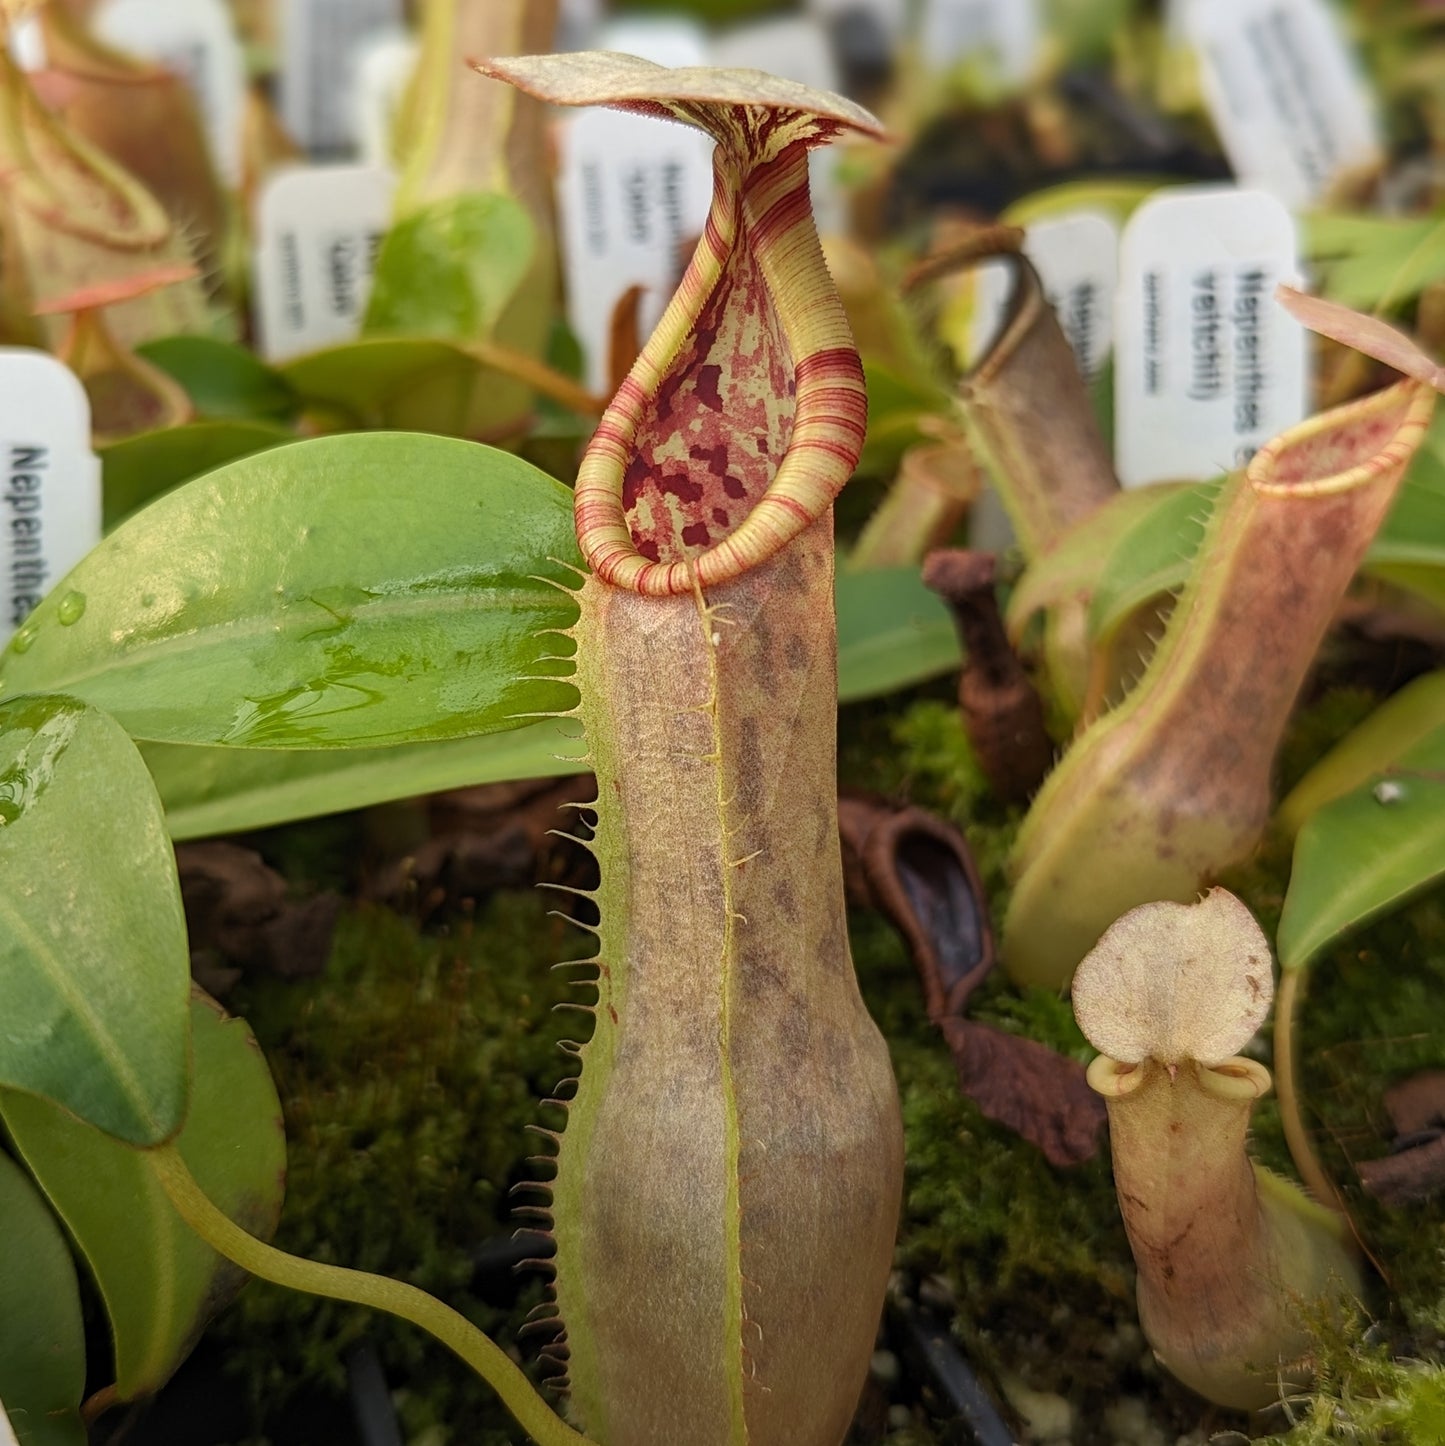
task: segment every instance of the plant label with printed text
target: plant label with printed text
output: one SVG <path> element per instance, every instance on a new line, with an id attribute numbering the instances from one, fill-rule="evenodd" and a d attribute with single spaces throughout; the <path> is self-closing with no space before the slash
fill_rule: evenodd
<path id="1" fill-rule="evenodd" d="M 587 384 L 599 392 L 607 389 L 611 327 L 616 306 L 632 286 L 644 287 L 639 329 L 643 340 L 656 324 L 706 220 L 712 193 L 712 140 L 692 127 L 601 108 L 589 108 L 563 118 L 559 127 L 558 207 L 570 324 L 584 351 Z M 601 46 L 672 66 L 705 64 L 709 60 L 704 32 L 690 21 L 615 21 L 604 29 Z"/>
<path id="2" fill-rule="evenodd" d="M 0 527 L 0 642 L 10 638 L 44 597 L 101 539 L 101 464 L 91 449 L 91 409 L 85 390 L 76 375 L 50 354 L 27 348 L 0 348 Z"/>
<path id="3" fill-rule="evenodd" d="M 1081 208 L 1029 224 L 1022 250 L 1038 271 L 1046 295 L 1076 356 L 1081 374 L 1092 382 L 1106 362 L 1113 348 L 1115 294 L 1117 289 L 1120 230 L 1112 216 L 1102 210 Z M 971 357 L 976 360 L 984 354 L 1001 325 L 1011 292 L 1010 269 L 1006 262 L 992 261 L 978 268 L 974 301 L 974 319 L 971 334 Z"/>
<path id="4" fill-rule="evenodd" d="M 1334 183 L 1348 173 L 1377 167 L 1383 160 L 1381 133 L 1373 99 L 1338 20 L 1325 0 L 1190 0 L 1185 13 L 1186 27 L 1199 55 L 1203 93 L 1224 148 L 1240 184 L 1268 191 L 1294 210 L 1322 200 Z"/>
<path id="5" fill-rule="evenodd" d="M 369 299 L 377 252 L 390 223 L 396 176 L 387 168 L 359 165 L 292 167 L 270 177 L 257 204 L 255 274 L 258 336 L 262 356 L 274 362 L 356 337 Z"/>
<path id="6" fill-rule="evenodd" d="M 1125 487 L 1169 480 L 1199 480 L 1242 466 L 1271 437 L 1304 419 L 1307 409 L 1307 334 L 1273 299 L 1279 283 L 1299 284 L 1298 240 L 1293 219 L 1278 200 L 1263 192 L 1224 187 L 1180 187 L 1158 193 L 1140 205 L 1125 228 L 1122 242 L 1115 345 L 1116 463 Z"/>
<path id="7" fill-rule="evenodd" d="M 324 154 L 340 151 L 353 141 L 357 63 L 364 44 L 378 32 L 404 29 L 405 15 L 402 0 L 289 0 L 280 8 L 280 64 L 277 101 L 281 118 L 290 133 L 308 152 Z"/>

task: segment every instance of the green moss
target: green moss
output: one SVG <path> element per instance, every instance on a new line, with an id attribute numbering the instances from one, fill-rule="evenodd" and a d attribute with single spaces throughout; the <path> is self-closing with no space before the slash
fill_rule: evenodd
<path id="1" fill-rule="evenodd" d="M 257 1028 L 286 1101 L 292 1156 L 290 1191 L 280 1242 L 287 1249 L 411 1279 L 447 1299 L 504 1341 L 514 1340 L 521 1312 L 490 1307 L 472 1289 L 471 1249 L 511 1230 L 506 1192 L 538 1145 L 523 1133 L 566 1065 L 554 1043 L 574 1022 L 549 1013 L 569 992 L 547 961 L 588 950 L 580 934 L 546 917 L 547 900 L 532 893 L 501 896 L 447 937 L 428 937 L 392 913 L 364 908 L 344 916 L 328 976 L 301 984 L 257 981 L 232 1002 Z M 902 943 L 876 915 L 857 914 L 850 927 L 866 1001 L 891 1045 L 907 1127 L 908 1169 L 898 1265 L 955 1295 L 959 1341 L 979 1371 L 1063 1395 L 1075 1406 L 1076 1446 L 1102 1446 L 1112 1439 L 1103 1421 L 1122 1396 L 1140 1399 L 1168 1438 L 1198 1428 L 1205 1408 L 1153 1366 L 1134 1319 L 1133 1270 L 1105 1158 L 1063 1172 L 960 1096 L 950 1054 L 924 1015 L 921 994 Z M 1445 900 L 1426 900 L 1361 934 L 1318 964 L 1301 1016 L 1304 1095 L 1334 1177 L 1353 1182 L 1352 1162 L 1388 1148 L 1379 1100 L 1387 1084 L 1425 1067 L 1444 1067 Z M 1322 1338 L 1319 1392 L 1292 1405 L 1298 1424 L 1287 1446 L 1343 1441 L 1438 1442 L 1442 1375 L 1429 1361 L 1445 1334 L 1445 1219 L 1435 1205 L 1388 1212 L 1351 1186 L 1351 1209 L 1392 1286 L 1369 1303 L 1378 1320 L 1368 1337 Z M 516 1434 L 481 1383 L 413 1330 L 254 1283 L 221 1325 L 235 1364 L 269 1411 L 317 1380 L 341 1390 L 343 1350 L 363 1333 L 377 1343 L 390 1376 L 408 1383 L 399 1400 L 410 1442 L 502 1444 Z M 1005 863 L 1022 815 L 993 801 L 966 741 L 946 682 L 900 699 L 846 709 L 839 768 L 844 782 L 912 799 L 960 823 L 975 850 L 996 917 L 1006 896 Z M 1044 991 L 1017 992 L 997 975 L 973 999 L 973 1016 L 1084 1060 L 1089 1054 L 1066 1001 Z M 1227 879 L 1273 932 L 1288 881 L 1289 846 L 1274 839 Z M 1360 716 L 1361 698 L 1331 694 L 1302 720 L 1284 754 L 1284 772 L 1299 774 Z M 1272 1101 L 1256 1112 L 1254 1150 L 1267 1165 L 1291 1172 Z M 327 838 L 295 843 L 291 863 L 309 878 L 331 882 L 336 868 Z M 920 1417 L 889 1440 L 926 1446 L 934 1439 Z M 534 1283 L 521 1308 L 542 1297 Z"/>
<path id="2" fill-rule="evenodd" d="M 408 919 L 367 906 L 343 915 L 326 975 L 303 983 L 261 980 L 244 987 L 230 1003 L 252 1023 L 274 1071 L 285 1108 L 290 1154 L 286 1208 L 276 1243 L 293 1253 L 405 1279 L 447 1300 L 504 1344 L 515 1339 L 523 1313 L 544 1296 L 540 1275 L 529 1284 L 515 1310 L 490 1306 L 473 1288 L 473 1251 L 513 1231 L 508 1188 L 527 1173 L 523 1158 L 542 1149 L 525 1129 L 540 1118 L 537 1100 L 551 1094 L 566 1062 L 555 1046 L 564 1032 L 576 1036 L 575 1014 L 564 1023 L 551 1009 L 572 996 L 564 972 L 547 968 L 551 961 L 587 952 L 581 933 L 547 917 L 548 903 L 539 893 L 499 896 L 444 937 L 423 935 Z M 401 1404 L 410 1440 L 427 1430 L 431 1446 L 453 1441 L 502 1446 L 516 1434 L 484 1384 L 415 1329 L 353 1308 L 253 1282 L 216 1328 L 256 1401 L 257 1429 L 304 1386 L 344 1390 L 344 1350 L 365 1334 L 376 1346 L 389 1377 L 409 1383 Z"/>
<path id="3" fill-rule="evenodd" d="M 1071 1172 L 1054 1172 L 1033 1149 L 983 1119 L 959 1094 L 947 1054 L 927 1024 L 902 947 L 878 919 L 854 920 L 855 950 L 869 1003 L 892 1045 L 903 1098 L 910 1164 L 899 1262 L 919 1272 L 944 1274 L 958 1293 L 958 1331 L 973 1360 L 1070 1398 L 1083 1421 L 1097 1420 L 1120 1394 L 1148 1395 L 1152 1412 L 1185 1430 L 1199 1422 L 1202 1407 L 1119 1343 L 1135 1342 L 1132 1267 L 1104 1160 Z M 1290 1406 L 1298 1423 L 1287 1446 L 1339 1441 L 1424 1443 L 1445 1440 L 1439 1421 L 1444 1385 L 1435 1358 L 1445 1341 L 1445 1215 L 1438 1203 L 1388 1211 L 1359 1189 L 1352 1163 L 1389 1147 L 1380 1098 L 1390 1083 L 1426 1068 L 1445 1068 L 1445 899 L 1437 895 L 1375 924 L 1316 965 L 1300 1020 L 1301 1088 L 1328 1167 L 1345 1186 L 1355 1223 L 1390 1284 L 1368 1303 L 1376 1319 L 1370 1334 L 1322 1340 L 1319 1392 Z M 1005 864 L 1020 818 L 991 800 L 950 701 L 922 697 L 892 716 L 867 718 L 843 758 L 843 772 L 913 798 L 961 823 L 976 853 L 996 918 L 1006 895 Z M 1090 1054 L 1063 999 L 1036 991 L 1020 994 L 996 977 L 975 998 L 974 1015 L 1083 1059 Z M 1279 771 L 1286 788 L 1369 710 L 1370 694 L 1333 691 L 1300 714 L 1281 753 Z M 1289 842 L 1270 837 L 1250 861 L 1221 880 L 1247 902 L 1273 936 L 1289 879 Z M 1293 1175 L 1272 1097 L 1256 1111 L 1252 1145 L 1261 1162 Z M 1267 1034 L 1252 1048 L 1268 1060 Z"/>
<path id="4" fill-rule="evenodd" d="M 1370 1344 L 1359 1329 L 1348 1333 L 1322 1328 L 1319 1338 L 1319 1361 L 1314 1392 L 1308 1398 L 1289 1403 L 1294 1426 L 1285 1434 L 1266 1437 L 1262 1446 L 1341 1446 L 1345 1443 L 1367 1443 L 1371 1446 L 1436 1446 L 1445 1439 L 1445 1372 L 1440 1366 L 1419 1360 L 1397 1358 L 1384 1346 Z"/>

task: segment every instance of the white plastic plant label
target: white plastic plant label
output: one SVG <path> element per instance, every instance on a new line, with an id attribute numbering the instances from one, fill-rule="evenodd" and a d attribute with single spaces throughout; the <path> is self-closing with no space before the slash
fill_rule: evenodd
<path id="1" fill-rule="evenodd" d="M 606 389 L 612 319 L 618 303 L 633 286 L 645 288 L 639 326 L 644 339 L 656 324 L 686 260 L 686 248 L 704 227 L 712 196 L 711 139 L 691 127 L 595 107 L 565 117 L 559 127 L 558 205 L 570 324 L 584 351 L 588 385 L 599 391 Z M 709 60 L 702 31 L 688 20 L 638 20 L 608 24 L 599 43 L 606 48 L 640 55 L 661 65 L 700 65 Z"/>
<path id="2" fill-rule="evenodd" d="M 558 19 L 556 50 L 561 51 L 575 51 L 595 48 L 598 31 L 602 23 L 603 0 L 560 0 Z"/>
<path id="3" fill-rule="evenodd" d="M 724 67 L 765 68 L 784 78 L 819 89 L 837 90 L 839 73 L 826 32 L 816 18 L 801 15 L 778 17 L 728 29 L 713 38 L 709 63 Z"/>
<path id="4" fill-rule="evenodd" d="M 240 185 L 246 81 L 243 54 L 226 0 L 105 0 L 94 17 L 96 35 L 122 50 L 163 65 L 188 81 L 196 94 L 218 173 L 230 187 Z"/>
<path id="5" fill-rule="evenodd" d="M 1307 410 L 1307 333 L 1272 299 L 1278 283 L 1299 284 L 1298 242 L 1293 218 L 1278 200 L 1263 192 L 1223 187 L 1190 187 L 1161 192 L 1141 205 L 1125 227 L 1121 249 L 1115 355 L 1116 460 L 1121 483 L 1131 487 L 1159 481 L 1203 479 L 1243 464 L 1272 436 L 1302 420 Z"/>
<path id="6" fill-rule="evenodd" d="M 393 165 L 393 135 L 397 116 L 419 59 L 420 47 L 418 39 L 410 31 L 380 31 L 364 42 L 356 57 L 356 81 L 353 93 L 352 138 L 361 163 L 373 166 Z"/>
<path id="7" fill-rule="evenodd" d="M 0 642 L 8 641 L 50 589 L 101 540 L 101 464 L 91 449 L 91 412 L 88 398 L 77 376 L 50 354 L 30 348 L 0 348 L 0 527 Z"/>
<path id="8" fill-rule="evenodd" d="M 1202 89 L 1222 144 L 1241 184 L 1271 192 L 1292 209 L 1302 209 L 1323 197 L 1333 181 L 1351 170 L 1378 165 L 1383 155 L 1379 123 L 1370 91 L 1327 0 L 1189 0 L 1185 16 L 1189 34 L 1200 57 Z"/>
<path id="9" fill-rule="evenodd" d="M 9 38 L 9 50 L 11 58 L 20 69 L 30 72 L 43 70 L 48 62 L 43 31 L 37 18 L 33 16 L 26 16 L 13 25 Z M 5 1438 L 0 1434 L 0 1444 Z"/>
<path id="10" fill-rule="evenodd" d="M 278 103 L 282 121 L 294 138 L 312 154 L 330 154 L 345 150 L 351 138 L 358 56 L 368 40 L 377 33 L 404 28 L 404 0 L 284 0 L 280 8 Z"/>
<path id="11" fill-rule="evenodd" d="M 566 121 L 562 132 L 559 207 L 567 286 L 569 320 L 586 357 L 588 384 L 600 392 L 606 387 L 612 322 L 616 305 L 634 285 L 644 288 L 639 327 L 644 338 L 656 324 L 686 260 L 686 246 L 704 227 L 711 197 L 711 141 L 699 132 L 659 120 L 599 109 L 584 111 Z"/>
<path id="12" fill-rule="evenodd" d="M 396 179 L 390 169 L 357 165 L 291 167 L 270 177 L 258 201 L 255 276 L 258 333 L 262 355 L 274 362 L 355 338 L 369 298 L 377 251 L 389 225 Z"/>
<path id="13" fill-rule="evenodd" d="M 9 1420 L 2 1403 L 0 1403 L 0 1446 L 19 1446 Z"/>
<path id="14" fill-rule="evenodd" d="M 976 57 L 993 62 L 999 79 L 1006 84 L 1019 84 L 1031 78 L 1039 63 L 1043 40 L 1040 0 L 925 0 L 919 18 L 918 43 L 922 57 L 931 69 L 944 69 Z"/>
<path id="15" fill-rule="evenodd" d="M 1084 378 L 1094 380 L 1113 349 L 1115 296 L 1118 280 L 1120 231 L 1112 215 L 1086 207 L 1036 221 L 1028 227 L 1022 251 L 1037 269 L 1046 294 L 1073 349 Z M 976 361 L 996 335 L 1009 299 L 1010 275 L 1007 262 L 992 262 L 978 268 L 970 354 Z"/>
<path id="16" fill-rule="evenodd" d="M 597 36 L 598 48 L 639 56 L 656 64 L 673 67 L 709 64 L 710 60 L 707 32 L 698 22 L 680 15 L 634 15 L 620 16 L 605 23 Z"/>
<path id="17" fill-rule="evenodd" d="M 770 19 L 728 30 L 713 39 L 710 62 L 716 66 L 760 69 L 824 92 L 836 92 L 842 89 L 842 79 L 826 32 L 819 20 L 805 15 Z M 810 155 L 810 187 L 816 224 L 822 235 L 846 230 L 846 211 L 839 171 L 845 152 L 843 147 L 835 145 L 816 148 Z"/>

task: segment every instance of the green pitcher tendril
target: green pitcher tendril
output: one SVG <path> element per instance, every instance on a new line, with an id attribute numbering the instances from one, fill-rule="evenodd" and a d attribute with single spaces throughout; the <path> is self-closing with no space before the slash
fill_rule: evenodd
<path id="1" fill-rule="evenodd" d="M 252 1275 L 298 1291 L 370 1307 L 411 1322 L 442 1343 L 491 1385 L 518 1423 L 539 1446 L 586 1446 L 589 1439 L 565 1424 L 546 1403 L 519 1367 L 490 1339 L 455 1310 L 414 1286 L 387 1278 L 295 1257 L 260 1241 L 237 1226 L 206 1197 L 173 1144 L 146 1152 L 153 1171 L 182 1219 L 216 1251 Z"/>

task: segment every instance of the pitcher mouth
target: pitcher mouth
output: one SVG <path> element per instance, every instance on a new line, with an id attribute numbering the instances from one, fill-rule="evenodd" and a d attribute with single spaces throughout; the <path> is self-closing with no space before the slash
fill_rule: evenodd
<path id="1" fill-rule="evenodd" d="M 866 394 L 860 360 L 812 223 L 806 152 L 846 130 L 879 135 L 877 120 L 849 102 L 753 71 L 670 70 L 629 57 L 600 52 L 582 56 L 530 57 L 487 62 L 477 68 L 554 104 L 605 105 L 694 124 L 715 138 L 714 195 L 708 222 L 677 292 L 600 423 L 578 471 L 574 508 L 579 547 L 595 576 L 610 586 L 656 597 L 688 594 L 730 580 L 772 557 L 825 514 L 858 462 L 866 426 Z"/>
<path id="2" fill-rule="evenodd" d="M 1385 389 L 1309 419 L 1268 442 L 1246 466 L 1246 479 L 1260 495 L 1283 497 L 1317 497 L 1348 493 L 1402 468 L 1417 449 L 1433 414 L 1436 392 L 1426 382 L 1407 378 Z"/>
<path id="3" fill-rule="evenodd" d="M 763 161 L 752 161 L 721 145 L 715 163 L 715 197 L 706 228 L 675 299 L 600 422 L 578 474 L 574 510 L 580 549 L 597 576 L 609 585 L 649 596 L 676 596 L 731 580 L 773 556 L 827 511 L 855 468 L 866 430 L 866 395 L 862 367 L 814 232 L 808 188 L 807 141 L 797 138 Z M 776 132 L 758 125 L 745 130 L 773 144 Z"/>

